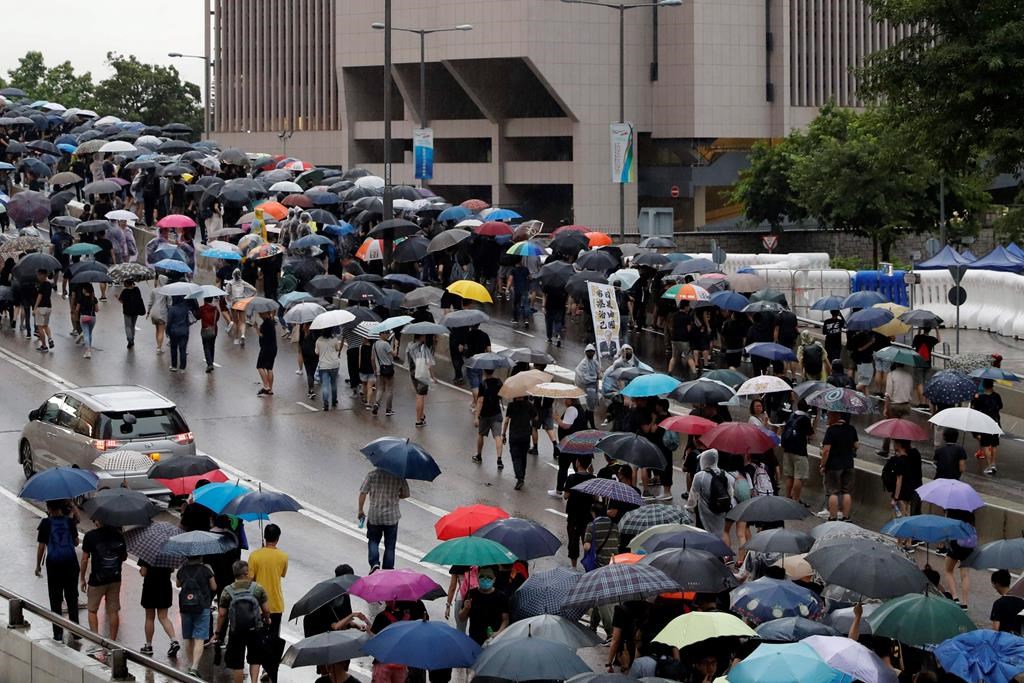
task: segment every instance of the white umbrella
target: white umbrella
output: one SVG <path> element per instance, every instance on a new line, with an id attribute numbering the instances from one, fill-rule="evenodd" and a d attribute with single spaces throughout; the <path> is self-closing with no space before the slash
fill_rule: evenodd
<path id="1" fill-rule="evenodd" d="M 237 245 L 223 240 L 213 240 L 208 243 L 207 249 L 230 251 L 241 254 L 241 250 Z"/>
<path id="2" fill-rule="evenodd" d="M 471 229 L 479 226 L 483 224 L 483 221 L 476 219 L 465 219 L 456 224 L 455 228 L 467 229 Z"/>
<path id="3" fill-rule="evenodd" d="M 291 181 L 279 181 L 270 186 L 269 190 L 270 192 L 301 193 L 303 192 L 303 188 L 296 183 Z"/>
<path id="4" fill-rule="evenodd" d="M 227 295 L 227 292 L 218 287 L 211 285 L 202 285 L 195 291 L 187 295 L 186 298 L 195 299 L 203 299 L 214 298 Z"/>
<path id="5" fill-rule="evenodd" d="M 98 151 L 101 153 L 117 153 L 138 151 L 136 147 L 130 143 L 120 140 L 114 140 L 106 143 L 101 146 Z"/>
<path id="6" fill-rule="evenodd" d="M 361 177 L 355 180 L 354 186 L 371 189 L 376 189 L 383 188 L 385 184 L 384 180 L 377 176 L 370 175 Z"/>
<path id="7" fill-rule="evenodd" d="M 750 379 L 744 382 L 738 389 L 736 393 L 738 396 L 757 395 L 786 391 L 787 392 L 792 390 L 791 386 L 781 378 L 770 375 L 762 375 Z"/>
<path id="8" fill-rule="evenodd" d="M 962 432 L 1000 435 L 1004 432 L 993 419 L 981 412 L 970 408 L 955 407 L 942 410 L 931 418 L 929 422 L 937 426 L 955 429 Z"/>
<path id="9" fill-rule="evenodd" d="M 414 203 L 410 200 L 399 198 L 392 201 L 393 209 L 398 210 L 411 210 L 415 208 Z"/>
<path id="10" fill-rule="evenodd" d="M 287 311 L 284 316 L 285 322 L 291 324 L 299 324 L 310 323 L 317 319 L 320 315 L 325 313 L 326 309 L 321 305 L 311 302 L 304 302 L 296 305 Z"/>
<path id="11" fill-rule="evenodd" d="M 186 282 L 175 282 L 158 288 L 154 291 L 158 294 L 166 296 L 189 296 L 201 290 L 201 286 Z"/>
<path id="12" fill-rule="evenodd" d="M 162 143 L 161 139 L 152 135 L 142 135 L 135 142 L 136 147 L 142 147 L 155 148 Z"/>
<path id="13" fill-rule="evenodd" d="M 138 221 L 138 216 L 130 211 L 119 209 L 108 212 L 104 215 L 106 219 L 116 221 L 120 220 L 131 221 Z"/>
<path id="14" fill-rule="evenodd" d="M 99 118 L 94 122 L 94 126 L 98 128 L 101 127 L 121 123 L 121 119 L 115 116 L 108 115 L 101 118 Z M 96 114 L 93 112 L 88 112 L 88 110 L 84 110 L 79 113 L 84 115 L 90 113 Z"/>
<path id="15" fill-rule="evenodd" d="M 346 310 L 336 310 L 332 311 L 327 311 L 317 316 L 312 322 L 310 329 L 314 330 L 325 329 L 342 326 L 355 320 L 355 316 L 350 312 Z"/>

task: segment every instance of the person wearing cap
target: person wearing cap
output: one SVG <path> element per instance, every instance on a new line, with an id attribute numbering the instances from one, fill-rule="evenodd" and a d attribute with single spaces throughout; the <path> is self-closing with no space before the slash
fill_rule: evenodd
<path id="1" fill-rule="evenodd" d="M 510 611 L 509 600 L 506 594 L 495 589 L 495 573 L 493 567 L 481 567 L 478 573 L 478 585 L 467 592 L 458 616 L 460 620 L 468 622 L 468 635 L 480 645 L 493 636 L 499 634 L 508 627 Z"/>
<path id="2" fill-rule="evenodd" d="M 600 365 L 596 355 L 596 346 L 592 343 L 586 344 L 584 357 L 575 368 L 574 379 L 575 385 L 585 391 L 585 411 L 588 425 L 594 429 L 594 420 L 593 415 L 598 403 L 598 385 L 600 374 Z"/>

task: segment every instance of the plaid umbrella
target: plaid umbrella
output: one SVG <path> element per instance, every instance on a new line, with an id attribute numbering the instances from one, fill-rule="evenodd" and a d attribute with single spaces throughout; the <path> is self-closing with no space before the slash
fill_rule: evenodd
<path id="1" fill-rule="evenodd" d="M 99 469 L 110 471 L 121 471 L 125 472 L 148 471 L 153 464 L 153 460 L 148 456 L 137 451 L 122 449 L 102 454 L 93 461 L 93 465 Z"/>
<path id="2" fill-rule="evenodd" d="M 638 506 L 643 506 L 643 500 L 639 493 L 632 487 L 614 480 L 599 478 L 593 478 L 573 487 L 574 490 L 609 500 L 614 500 Z"/>
<path id="3" fill-rule="evenodd" d="M 690 521 L 688 516 L 683 509 L 671 505 L 661 504 L 650 504 L 628 512 L 623 516 L 619 524 L 619 531 L 624 534 L 635 535 L 651 527 L 659 524 L 682 523 Z"/>
<path id="4" fill-rule="evenodd" d="M 128 551 L 139 559 L 154 567 L 160 567 L 173 569 L 181 566 L 185 561 L 184 557 L 163 552 L 162 548 L 170 538 L 181 533 L 181 529 L 176 526 L 166 522 L 154 522 L 148 526 L 131 529 L 124 533 Z"/>
<path id="5" fill-rule="evenodd" d="M 566 436 L 559 443 L 560 452 L 575 455 L 591 455 L 596 451 L 596 443 L 611 433 L 603 430 L 590 429 L 592 430 L 582 430 Z"/>
<path id="6" fill-rule="evenodd" d="M 518 620 L 546 614 L 561 615 L 571 621 L 578 621 L 586 611 L 582 608 L 563 609 L 562 602 L 567 593 L 573 588 L 583 575 L 581 572 L 562 567 L 557 567 L 549 570 L 534 572 L 512 595 L 512 619 Z"/>
<path id="7" fill-rule="evenodd" d="M 662 571 L 652 566 L 637 564 L 610 564 L 585 574 L 569 592 L 562 604 L 563 608 L 580 607 L 593 607 L 632 600 L 643 600 L 662 593 L 679 591 L 679 585 Z"/>

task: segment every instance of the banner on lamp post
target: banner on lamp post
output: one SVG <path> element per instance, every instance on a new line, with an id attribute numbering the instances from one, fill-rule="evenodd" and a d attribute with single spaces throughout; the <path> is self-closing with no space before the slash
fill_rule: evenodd
<path id="1" fill-rule="evenodd" d="M 434 150 L 433 147 L 433 132 L 432 128 L 420 128 L 414 130 L 414 145 L 415 179 L 426 180 L 432 179 Z"/>
<path id="2" fill-rule="evenodd" d="M 636 174 L 634 131 L 632 123 L 612 123 L 610 128 L 612 183 L 635 183 L 637 179 Z"/>
<path id="3" fill-rule="evenodd" d="M 618 303 L 613 285 L 592 282 L 588 282 L 588 291 L 596 344 L 599 358 L 603 356 L 614 358 L 619 350 L 620 319 Z"/>

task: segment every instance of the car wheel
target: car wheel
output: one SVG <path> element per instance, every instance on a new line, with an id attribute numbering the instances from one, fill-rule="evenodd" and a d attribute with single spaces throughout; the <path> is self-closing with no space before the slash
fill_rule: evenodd
<path id="1" fill-rule="evenodd" d="M 31 478 L 35 473 L 33 456 L 33 452 L 31 446 L 27 440 L 23 440 L 19 448 L 20 455 L 20 459 L 25 477 L 27 479 Z"/>

